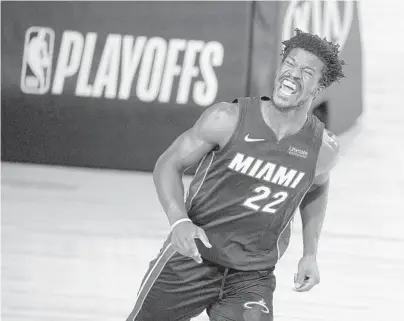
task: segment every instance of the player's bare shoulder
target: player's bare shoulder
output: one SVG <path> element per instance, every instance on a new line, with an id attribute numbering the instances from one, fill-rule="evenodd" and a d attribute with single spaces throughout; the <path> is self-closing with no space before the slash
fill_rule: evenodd
<path id="1" fill-rule="evenodd" d="M 322 140 L 322 145 L 321 145 L 317 163 L 317 173 L 322 174 L 330 171 L 336 165 L 338 157 L 340 147 L 339 146 L 338 140 L 335 134 L 325 128 Z"/>
<path id="2" fill-rule="evenodd" d="M 225 102 L 221 102 L 213 105 L 205 110 L 203 114 L 200 117 L 195 125 L 195 127 L 204 138 L 205 140 L 213 142 L 218 144 L 222 146 L 229 140 L 233 133 L 237 125 L 239 116 L 239 111 L 238 104 L 231 103 Z"/>

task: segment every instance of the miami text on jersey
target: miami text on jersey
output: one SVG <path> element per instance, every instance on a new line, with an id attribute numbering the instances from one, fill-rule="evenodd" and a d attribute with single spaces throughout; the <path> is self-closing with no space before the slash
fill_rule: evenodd
<path id="1" fill-rule="evenodd" d="M 237 153 L 232 160 L 228 166 L 230 169 L 242 174 L 275 184 L 286 187 L 292 188 L 296 188 L 306 173 L 292 169 L 269 162 L 265 162 L 257 158 L 242 154 L 243 153 Z"/>

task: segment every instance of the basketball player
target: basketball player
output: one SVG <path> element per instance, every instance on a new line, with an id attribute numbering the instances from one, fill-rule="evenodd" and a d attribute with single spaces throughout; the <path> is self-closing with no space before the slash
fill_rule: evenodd
<path id="1" fill-rule="evenodd" d="M 309 110 L 314 99 L 326 88 L 343 76 L 342 69 L 343 61 L 339 60 L 339 47 L 317 36 L 296 30 L 296 36 L 284 42 L 283 59 L 277 71 L 272 97 L 240 98 L 231 103 L 217 103 L 206 110 L 191 129 L 179 136 L 157 161 L 154 173 L 154 180 L 159 199 L 168 217 L 172 232 L 144 277 L 135 306 L 127 321 L 176 321 L 189 320 L 205 310 L 212 321 L 269 321 L 273 319 L 273 293 L 275 289 L 274 267 L 287 248 L 290 236 L 290 224 L 296 210 L 300 206 L 303 228 L 303 255 L 298 264 L 294 290 L 299 292 L 308 291 L 319 282 L 319 272 L 316 260 L 318 241 L 326 209 L 329 174 L 336 162 L 338 146 L 335 138 Z M 182 175 L 186 167 L 199 163 L 184 205 Z"/>

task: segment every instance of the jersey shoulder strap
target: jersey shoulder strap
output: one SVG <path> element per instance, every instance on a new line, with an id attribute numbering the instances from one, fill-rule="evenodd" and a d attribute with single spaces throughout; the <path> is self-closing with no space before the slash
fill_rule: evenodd
<path id="1" fill-rule="evenodd" d="M 314 153 L 315 156 L 316 154 L 316 160 L 317 160 L 320 149 L 322 145 L 323 140 L 323 136 L 325 128 L 325 126 L 316 116 L 311 113 L 309 115 L 310 119 L 312 135 L 310 135 L 311 139 L 312 139 L 311 143 L 313 147 Z"/>
<path id="2" fill-rule="evenodd" d="M 222 153 L 226 151 L 238 141 L 240 137 L 244 137 L 246 131 L 246 127 L 248 127 L 251 121 L 252 115 L 256 107 L 257 102 L 256 98 L 252 97 L 240 97 L 235 99 L 230 103 L 238 105 L 239 111 L 237 124 L 231 136 L 225 146 L 219 150 L 216 150 L 217 154 Z"/>
<path id="3" fill-rule="evenodd" d="M 239 118 L 240 122 L 239 123 L 238 134 L 243 135 L 247 134 L 252 128 L 256 128 L 260 121 L 261 114 L 260 107 L 260 97 L 242 97 L 234 100 L 233 99 L 233 103 L 237 103 L 240 110 Z"/>

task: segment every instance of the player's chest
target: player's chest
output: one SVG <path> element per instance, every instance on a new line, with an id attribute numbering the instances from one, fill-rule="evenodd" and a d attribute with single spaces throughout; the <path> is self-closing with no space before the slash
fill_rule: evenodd
<path id="1" fill-rule="evenodd" d="M 224 164 L 231 169 L 241 168 L 241 171 L 245 171 L 253 173 L 265 167 L 277 167 L 281 166 L 298 171 L 310 171 L 316 168 L 317 154 L 312 144 L 303 139 L 292 139 L 279 142 L 271 141 L 252 141 L 248 139 L 246 140 L 240 140 L 233 145 L 226 153 L 224 160 Z"/>

